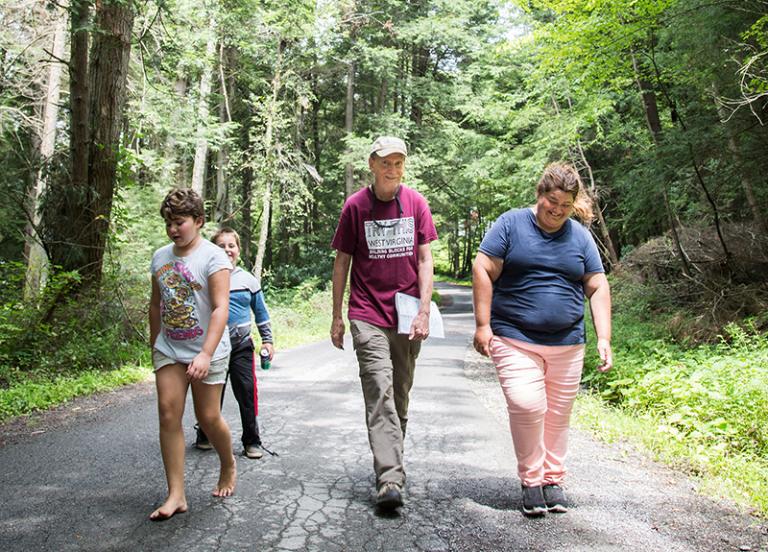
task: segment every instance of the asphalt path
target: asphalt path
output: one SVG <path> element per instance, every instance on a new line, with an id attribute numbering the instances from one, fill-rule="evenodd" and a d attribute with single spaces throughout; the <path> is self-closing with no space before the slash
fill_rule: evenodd
<path id="1" fill-rule="evenodd" d="M 503 399 L 491 365 L 471 349 L 471 297 L 469 288 L 439 284 L 441 293 L 453 303 L 443 308 L 447 338 L 428 340 L 422 350 L 412 393 L 406 449 L 407 490 L 405 506 L 396 515 L 382 515 L 374 508 L 373 477 L 356 362 L 349 341 L 342 353 L 325 342 L 278 353 L 271 370 L 259 373 L 260 421 L 265 446 L 279 454 L 254 461 L 238 455 L 238 484 L 234 497 L 220 499 L 210 496 L 218 470 L 215 454 L 188 448 L 186 470 L 189 512 L 162 523 L 151 523 L 146 517 L 165 497 L 165 483 L 158 442 L 154 386 L 149 382 L 79 400 L 47 413 L 13 421 L 0 428 L 0 551 L 130 550 L 387 551 L 768 551 L 768 533 L 765 522 L 695 493 L 695 482 L 652 462 L 626 446 L 600 444 L 578 431 L 572 431 L 567 492 L 574 505 L 568 513 L 531 520 L 521 516 L 519 487 Z M 239 419 L 232 394 L 228 390 L 224 408 L 239 453 Z M 187 443 L 193 442 L 191 400 L 184 421 Z"/>

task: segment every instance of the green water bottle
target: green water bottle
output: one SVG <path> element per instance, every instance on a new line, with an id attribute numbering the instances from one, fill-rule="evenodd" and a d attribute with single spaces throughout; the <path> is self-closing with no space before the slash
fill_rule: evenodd
<path id="1" fill-rule="evenodd" d="M 260 349 L 260 365 L 263 370 L 268 370 L 271 366 L 271 362 L 269 356 L 269 351 L 265 348 Z"/>

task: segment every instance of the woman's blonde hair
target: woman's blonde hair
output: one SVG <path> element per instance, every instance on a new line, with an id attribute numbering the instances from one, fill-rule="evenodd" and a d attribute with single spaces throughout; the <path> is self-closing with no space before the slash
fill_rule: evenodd
<path id="1" fill-rule="evenodd" d="M 572 165 L 561 162 L 555 162 L 546 166 L 536 188 L 537 197 L 554 190 L 559 190 L 571 195 L 573 199 L 573 214 L 584 224 L 588 225 L 594 220 L 593 204 L 585 189 L 578 172 Z"/>
<path id="2" fill-rule="evenodd" d="M 216 242 L 222 235 L 227 234 L 231 234 L 234 238 L 237 245 L 240 250 L 241 244 L 239 234 L 233 229 L 229 227 L 221 227 L 212 236 L 210 241 L 215 244 L 218 245 Z"/>

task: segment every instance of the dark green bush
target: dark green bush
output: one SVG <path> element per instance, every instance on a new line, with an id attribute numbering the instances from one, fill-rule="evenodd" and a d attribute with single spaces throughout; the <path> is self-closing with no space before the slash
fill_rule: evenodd
<path id="1" fill-rule="evenodd" d="M 68 374 L 94 369 L 107 370 L 115 368 L 140 356 L 144 347 L 141 332 L 134 330 L 134 324 L 119 299 L 118 286 L 107 277 L 100 293 L 79 292 L 79 275 L 75 272 L 55 272 L 50 276 L 43 292 L 35 300 L 23 300 L 24 265 L 20 263 L 2 262 L 0 266 L 0 279 L 2 290 L 0 297 L 0 386 L 4 387 L 20 379 L 31 376 Z"/>
<path id="2" fill-rule="evenodd" d="M 263 273 L 262 284 L 265 289 L 270 287 L 283 289 L 299 287 L 308 281 L 321 281 L 326 282 L 330 280 L 334 254 L 330 248 L 322 249 L 312 247 L 305 254 L 317 261 L 300 266 L 294 263 L 284 263 L 276 262 Z"/>
<path id="3" fill-rule="evenodd" d="M 649 304 L 653 294 L 646 294 L 645 298 L 632 286 L 625 284 L 614 285 L 614 332 L 613 339 L 614 369 L 604 374 L 596 370 L 597 360 L 591 328 L 583 383 L 595 390 L 607 401 L 639 416 L 647 414 L 663 421 L 658 429 L 671 439 L 706 443 L 730 452 L 768 458 L 768 370 L 768 339 L 751 320 L 725 326 L 717 343 L 700 344 L 676 342 L 669 331 L 669 315 L 653 311 Z"/>

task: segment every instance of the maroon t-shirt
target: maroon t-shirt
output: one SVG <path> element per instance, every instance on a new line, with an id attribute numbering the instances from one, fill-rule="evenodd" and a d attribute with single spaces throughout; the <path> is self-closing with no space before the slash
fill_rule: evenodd
<path id="1" fill-rule="evenodd" d="M 402 212 L 396 200 L 386 202 L 376 199 L 369 187 L 360 190 L 346 199 L 332 243 L 333 249 L 352 255 L 350 293 L 348 319 L 367 322 L 382 327 L 392 328 L 397 326 L 395 307 L 395 293 L 400 292 L 418 297 L 418 246 L 437 240 L 437 233 L 428 204 L 421 194 L 401 184 L 398 193 L 398 197 Z"/>

